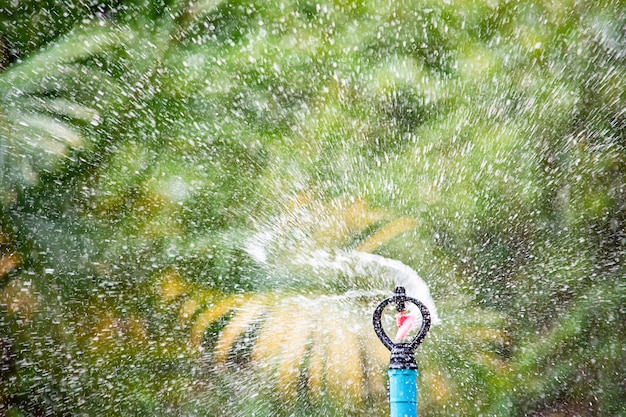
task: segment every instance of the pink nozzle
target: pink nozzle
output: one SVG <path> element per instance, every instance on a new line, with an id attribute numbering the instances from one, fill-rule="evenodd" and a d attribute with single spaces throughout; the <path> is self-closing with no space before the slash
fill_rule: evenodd
<path id="1" fill-rule="evenodd" d="M 399 328 L 395 337 L 395 341 L 399 341 L 405 338 L 408 333 L 411 329 L 416 318 L 416 316 L 411 314 L 406 315 L 402 313 L 398 313 L 396 317 L 396 322 Z"/>

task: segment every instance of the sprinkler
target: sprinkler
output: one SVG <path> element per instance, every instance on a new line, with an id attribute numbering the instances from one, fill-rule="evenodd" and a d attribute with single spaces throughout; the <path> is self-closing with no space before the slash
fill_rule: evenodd
<path id="1" fill-rule="evenodd" d="M 389 382 L 390 417 L 417 417 L 417 380 L 418 370 L 415 358 L 415 351 L 425 337 L 430 327 L 431 319 L 428 309 L 419 301 L 406 295 L 405 287 L 396 287 L 393 296 L 382 301 L 376 308 L 373 314 L 373 326 L 378 337 L 386 348 L 391 352 L 390 363 L 388 372 Z M 391 303 L 395 303 L 395 307 L 399 314 L 403 313 L 407 303 L 411 303 L 419 308 L 422 318 L 420 330 L 410 342 L 402 342 L 394 343 L 384 331 L 381 322 L 381 316 L 385 308 Z"/>

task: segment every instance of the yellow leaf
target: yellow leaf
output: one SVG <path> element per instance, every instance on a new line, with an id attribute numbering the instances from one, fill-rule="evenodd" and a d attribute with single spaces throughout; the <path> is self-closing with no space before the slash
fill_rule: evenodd
<path id="1" fill-rule="evenodd" d="M 310 394 L 315 397 L 320 397 L 322 393 L 324 373 L 324 365 L 327 357 L 326 350 L 327 352 L 328 333 L 325 329 L 318 326 L 318 330 L 314 333 L 313 338 L 314 342 L 311 348 L 308 369 L 308 386 Z"/>
<path id="2" fill-rule="evenodd" d="M 321 245 L 329 247 L 340 247 L 347 243 L 353 235 L 360 232 L 375 222 L 384 218 L 384 214 L 382 210 L 374 210 L 369 208 L 366 202 L 359 200 L 350 204 L 345 200 L 336 199 L 329 203 L 318 208 L 315 212 L 322 212 L 322 215 L 315 224 L 313 239 Z"/>
<path id="3" fill-rule="evenodd" d="M 285 327 L 285 336 L 283 340 L 277 372 L 277 380 L 285 392 L 292 395 L 296 395 L 300 375 L 302 374 L 304 366 L 304 360 L 307 348 L 309 344 L 311 333 L 311 327 L 307 317 L 296 317 L 297 321 L 293 318 L 293 309 L 288 317 L 289 321 Z"/>
<path id="4" fill-rule="evenodd" d="M 255 344 L 252 354 L 253 361 L 262 361 L 266 363 L 276 362 L 279 358 L 282 344 L 286 343 L 290 343 L 288 331 L 289 323 L 293 322 L 294 314 L 296 310 L 294 305 L 289 303 L 287 308 L 274 308 L 270 313 L 263 325 Z"/>
<path id="5" fill-rule="evenodd" d="M 385 376 L 390 357 L 390 353 L 378 339 L 373 331 L 367 332 L 363 340 L 363 344 L 362 349 L 364 349 L 363 358 L 364 356 L 364 378 L 367 385 L 368 396 L 373 397 L 384 397 L 387 393 L 387 389 Z"/>
<path id="6" fill-rule="evenodd" d="M 349 228 L 354 229 L 361 230 L 366 228 L 372 224 L 383 219 L 385 216 L 384 210 L 370 208 L 366 202 L 362 200 L 357 200 L 346 210 L 342 217 L 345 219 Z"/>
<path id="7" fill-rule="evenodd" d="M 238 311 L 221 333 L 217 342 L 215 350 L 215 360 L 217 364 L 224 364 L 227 358 L 229 350 L 230 350 L 237 339 L 248 327 L 262 316 L 266 308 L 264 304 L 260 302 L 255 303 L 251 303 L 244 308 Z"/>
<path id="8" fill-rule="evenodd" d="M 333 331 L 328 340 L 328 351 L 326 363 L 326 376 L 325 380 L 327 387 L 336 400 L 341 401 L 357 401 L 364 398 L 364 392 L 363 369 L 361 362 L 361 353 L 359 347 L 359 341 L 355 330 L 343 324 L 344 320 L 349 320 L 351 317 L 343 317 L 338 321 L 336 319 L 330 320 L 334 323 L 331 327 Z"/>
<path id="9" fill-rule="evenodd" d="M 184 302 L 180 309 L 179 314 L 179 318 L 181 322 L 185 323 L 189 321 L 197 310 L 202 304 L 195 298 L 190 298 Z"/>
<path id="10" fill-rule="evenodd" d="M 289 199 L 287 203 L 287 207 L 288 211 L 295 211 L 307 206 L 313 201 L 313 197 L 311 192 L 303 192 L 298 194 L 294 197 Z"/>
<path id="11" fill-rule="evenodd" d="M 193 351 L 197 350 L 201 345 L 205 330 L 206 332 L 207 327 L 237 307 L 248 301 L 252 297 L 249 295 L 240 295 L 236 296 L 230 296 L 210 307 L 206 310 L 199 314 L 191 330 L 190 341 L 190 349 Z"/>
<path id="12" fill-rule="evenodd" d="M 177 297 L 182 294 L 188 292 L 189 288 L 189 285 L 181 276 L 175 269 L 169 268 L 162 273 L 160 278 L 161 282 L 160 295 L 165 301 L 169 302 Z"/>
<path id="13" fill-rule="evenodd" d="M 356 250 L 362 252 L 373 252 L 376 250 L 386 242 L 399 234 L 414 228 L 417 224 L 414 218 L 407 217 L 401 217 L 390 222 L 380 229 L 375 233 L 361 243 Z"/>

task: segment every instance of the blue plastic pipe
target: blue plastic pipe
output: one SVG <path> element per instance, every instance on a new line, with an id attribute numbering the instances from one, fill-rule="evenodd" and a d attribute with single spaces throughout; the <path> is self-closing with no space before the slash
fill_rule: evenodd
<path id="1" fill-rule="evenodd" d="M 418 369 L 388 369 L 389 381 L 390 417 L 417 417 L 417 381 Z"/>

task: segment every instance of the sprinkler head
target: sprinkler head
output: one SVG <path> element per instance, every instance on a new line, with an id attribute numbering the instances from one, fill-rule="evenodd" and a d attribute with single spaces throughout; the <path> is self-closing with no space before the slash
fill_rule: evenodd
<path id="1" fill-rule="evenodd" d="M 373 315 L 373 323 L 374 329 L 378 337 L 386 348 L 391 352 L 390 369 L 417 369 L 414 353 L 416 349 L 422 342 L 430 328 L 431 320 L 430 314 L 426 306 L 419 301 L 411 297 L 406 296 L 406 290 L 402 287 L 396 287 L 393 296 L 382 301 L 376 308 Z M 418 307 L 422 316 L 422 321 L 420 329 L 416 336 L 409 343 L 394 343 L 385 332 L 381 323 L 381 317 L 385 308 L 393 301 L 396 305 L 396 310 L 399 312 L 405 311 L 406 303 L 411 303 Z"/>

